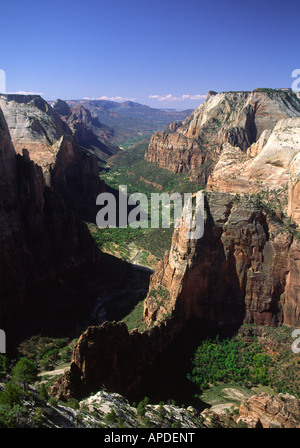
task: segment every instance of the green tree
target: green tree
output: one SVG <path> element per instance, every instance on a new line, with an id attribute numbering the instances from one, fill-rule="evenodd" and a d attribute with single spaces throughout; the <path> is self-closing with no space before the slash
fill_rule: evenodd
<path id="1" fill-rule="evenodd" d="M 38 393 L 39 397 L 43 399 L 48 400 L 48 393 L 46 385 L 43 382 L 40 387 Z"/>
<path id="2" fill-rule="evenodd" d="M 108 412 L 105 416 L 105 421 L 110 424 L 112 424 L 116 423 L 117 419 L 117 416 L 114 410 L 112 408 L 112 410 Z"/>
<path id="3" fill-rule="evenodd" d="M 16 384 L 12 381 L 9 381 L 6 385 L 4 389 L 0 394 L 0 405 L 12 407 L 12 406 L 20 404 L 22 400 L 23 392 L 21 388 Z"/>
<path id="4" fill-rule="evenodd" d="M 8 368 L 8 363 L 7 356 L 3 354 L 0 354 L 0 378 L 4 377 L 6 375 Z"/>
<path id="5" fill-rule="evenodd" d="M 11 407 L 7 406 L 1 406 L 0 404 L 0 428 L 15 428 L 20 426 L 20 422 L 21 418 L 27 416 L 28 412 L 25 407 L 23 407 L 17 404 L 15 404 L 15 405 Z"/>
<path id="6" fill-rule="evenodd" d="M 149 403 L 149 398 L 145 397 L 142 401 L 140 401 L 137 407 L 137 413 L 140 417 L 144 417 L 146 412 L 146 408 Z"/>
<path id="7" fill-rule="evenodd" d="M 165 417 L 167 412 L 166 411 L 164 407 L 163 401 L 159 403 L 158 416 L 159 420 L 162 421 Z"/>
<path id="8" fill-rule="evenodd" d="M 13 368 L 12 371 L 12 380 L 19 383 L 22 383 L 23 385 L 24 390 L 26 390 L 28 386 L 28 383 L 33 382 L 37 380 L 38 370 L 37 366 L 36 365 L 32 360 L 25 358 L 20 358 L 20 359 Z"/>

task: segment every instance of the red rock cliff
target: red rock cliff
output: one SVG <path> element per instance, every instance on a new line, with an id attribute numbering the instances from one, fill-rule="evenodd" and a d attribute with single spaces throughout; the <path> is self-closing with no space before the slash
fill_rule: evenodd
<path id="1" fill-rule="evenodd" d="M 299 287 L 300 278 L 299 271 L 300 240 L 293 239 L 291 234 L 285 230 L 283 223 L 269 215 L 253 202 L 245 198 L 237 198 L 232 195 L 216 193 L 206 193 L 206 210 L 205 231 L 203 237 L 198 240 L 190 240 L 185 237 L 186 227 L 175 230 L 170 252 L 158 266 L 151 279 L 150 290 L 144 305 L 144 317 L 150 323 L 158 324 L 166 315 L 174 314 L 183 322 L 191 318 L 197 318 L 212 325 L 223 326 L 230 324 L 250 323 L 272 325 L 282 323 L 300 326 Z"/>

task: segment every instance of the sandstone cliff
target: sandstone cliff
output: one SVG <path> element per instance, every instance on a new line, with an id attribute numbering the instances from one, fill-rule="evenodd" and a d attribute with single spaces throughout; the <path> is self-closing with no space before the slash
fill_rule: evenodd
<path id="1" fill-rule="evenodd" d="M 250 146 L 258 141 L 266 140 L 266 131 L 272 131 L 280 119 L 300 117 L 300 100 L 293 92 L 275 91 L 269 92 L 255 91 L 248 92 L 209 93 L 206 101 L 202 104 L 180 125 L 174 126 L 162 133 L 156 133 L 152 137 L 145 155 L 146 160 L 156 162 L 158 166 L 175 172 L 188 172 L 196 176 L 202 181 L 206 181 L 222 151 L 222 145 L 227 142 L 234 147 L 238 147 L 242 152 L 247 152 Z"/>
<path id="2" fill-rule="evenodd" d="M 48 103 L 39 96 L 21 95 L 0 95 L 0 102 L 12 139 L 16 152 L 22 154 L 23 147 L 27 149 L 31 159 L 42 168 L 45 179 L 46 185 L 58 191 L 67 204 L 80 215 L 81 219 L 94 221 L 97 213 L 96 204 L 96 197 L 104 188 L 104 183 L 100 181 L 98 169 L 97 159 L 88 153 L 85 149 L 75 142 L 70 128 L 51 107 Z"/>
<path id="3" fill-rule="evenodd" d="M 278 121 L 272 132 L 263 133 L 260 139 L 248 148 L 249 150 L 248 154 L 244 153 L 240 148 L 232 146 L 228 143 L 223 146 L 223 150 L 217 163 L 207 182 L 207 189 L 211 189 L 216 191 L 236 193 L 255 193 L 266 190 L 277 190 L 288 185 L 292 160 L 300 151 L 300 118 L 291 118 Z M 255 156 L 249 155 L 254 153 Z"/>
<path id="4" fill-rule="evenodd" d="M 290 173 L 288 191 L 288 213 L 291 218 L 300 226 L 300 152 L 293 158 L 290 167 Z"/>
<path id="5" fill-rule="evenodd" d="M 43 174 L 42 168 L 32 161 L 27 150 L 23 150 L 23 155 L 16 154 L 10 138 L 9 131 L 3 114 L 0 108 L 0 155 L 1 159 L 0 168 L 1 190 L 0 194 L 1 266 L 1 320 L 2 328 L 6 328 L 7 321 L 13 313 L 25 306 L 32 298 L 30 292 L 34 291 L 35 286 L 46 280 L 57 279 L 68 272 L 75 271 L 80 268 L 99 259 L 100 254 L 85 224 L 68 208 L 59 194 L 47 186 Z M 10 340 L 12 340 L 14 329 L 9 327 Z"/>
<path id="6" fill-rule="evenodd" d="M 220 327 L 232 324 L 250 323 L 272 325 L 282 323 L 300 326 L 299 290 L 300 268 L 299 261 L 300 241 L 294 238 L 285 228 L 284 224 L 275 216 L 270 215 L 263 210 L 260 205 L 246 198 L 212 192 L 206 193 L 205 218 L 205 229 L 203 237 L 197 240 L 190 240 L 185 237 L 186 228 L 176 229 L 174 233 L 170 251 L 158 265 L 152 277 L 148 296 L 144 303 L 144 316 L 149 324 L 157 324 L 168 315 L 176 315 L 182 322 L 192 318 L 197 318 L 205 324 Z"/>
<path id="7" fill-rule="evenodd" d="M 291 91 L 257 89 L 252 92 L 209 93 L 206 101 L 202 104 L 182 123 L 172 123 L 165 132 L 153 134 L 145 155 L 146 160 L 155 163 L 159 167 L 176 172 L 185 172 L 196 178 L 209 190 L 232 193 L 248 193 L 255 194 L 263 192 L 274 194 L 282 201 L 282 212 L 286 213 L 299 224 L 298 210 L 300 206 L 300 197 L 297 185 L 298 161 L 297 155 L 300 151 L 300 97 Z"/>
<path id="8" fill-rule="evenodd" d="M 44 168 L 49 164 L 54 162 L 55 155 L 50 147 L 64 135 L 71 135 L 71 131 L 67 125 L 44 99 L 37 95 L 18 95 L 8 94 L 6 95 L 0 95 L 0 106 L 7 122 L 13 144 L 17 153 L 22 153 L 22 148 L 27 148 L 31 155 L 32 160 Z"/>

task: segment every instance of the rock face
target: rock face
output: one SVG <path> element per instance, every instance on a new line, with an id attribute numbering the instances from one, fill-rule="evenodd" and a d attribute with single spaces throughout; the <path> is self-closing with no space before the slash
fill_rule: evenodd
<path id="1" fill-rule="evenodd" d="M 51 395 L 63 399 L 67 399 L 73 396 L 81 398 L 104 387 L 109 391 L 114 391 L 129 396 L 139 389 L 146 371 L 153 365 L 160 351 L 168 345 L 170 338 L 167 325 L 162 325 L 160 329 L 154 327 L 150 332 L 140 333 L 134 331 L 129 333 L 125 323 L 106 322 L 99 327 L 90 327 L 82 334 L 74 348 L 70 370 L 57 380 L 51 391 Z"/>
<path id="2" fill-rule="evenodd" d="M 222 153 L 213 171 L 208 179 L 207 185 L 207 189 L 224 192 L 239 193 L 255 193 L 268 190 L 276 190 L 286 187 L 289 182 L 290 170 L 292 173 L 292 162 L 296 155 L 300 153 L 300 118 L 288 118 L 290 119 L 279 120 L 275 126 L 272 132 L 263 133 L 258 141 L 249 147 L 248 155 L 239 148 L 233 146 L 228 143 L 223 145 Z"/>
<path id="3" fill-rule="evenodd" d="M 1 161 L 0 166 L 1 192 L 0 196 L 1 262 L 1 321 L 5 323 L 7 318 L 26 304 L 29 289 L 45 280 L 58 278 L 65 273 L 74 270 L 99 259 L 100 254 L 85 224 L 68 208 L 59 194 L 47 186 L 43 174 L 42 168 L 32 161 L 27 150 L 23 149 L 23 155 L 16 154 L 10 138 L 9 131 L 3 114 L 0 109 L 0 153 Z"/>
<path id="4" fill-rule="evenodd" d="M 288 213 L 291 218 L 300 226 L 300 151 L 293 159 L 291 163 L 290 170 L 290 174 L 288 190 Z"/>
<path id="5" fill-rule="evenodd" d="M 298 399 L 291 395 L 287 394 L 280 394 L 277 396 L 273 396 L 262 393 L 263 394 L 253 396 L 249 399 L 242 402 L 240 408 L 238 422 L 245 422 L 248 427 L 279 428 L 300 428 L 300 403 Z"/>
<path id="6" fill-rule="evenodd" d="M 116 154 L 119 152 L 119 148 L 110 141 L 114 134 L 114 130 L 100 122 L 97 116 L 93 116 L 90 111 L 81 104 L 77 104 L 70 107 L 67 102 L 58 99 L 52 104 L 53 109 L 61 116 L 62 120 L 66 122 L 71 130 L 74 138 L 77 143 L 85 148 L 92 154 L 96 156 L 99 161 L 104 161 L 111 156 Z"/>
<path id="7" fill-rule="evenodd" d="M 146 160 L 156 163 L 158 167 L 177 172 L 189 173 L 192 177 L 197 178 L 209 190 L 232 193 L 241 193 L 254 194 L 262 192 L 278 192 L 283 202 L 289 201 L 289 205 L 282 204 L 282 210 L 299 224 L 300 199 L 298 181 L 298 170 L 300 146 L 300 97 L 291 91 L 274 90 L 264 91 L 258 89 L 252 92 L 210 93 L 205 101 L 182 124 L 172 123 L 165 132 L 153 134 L 145 155 Z M 289 184 L 289 199 L 286 197 Z"/>
<path id="8" fill-rule="evenodd" d="M 0 95 L 0 106 L 7 122 L 13 144 L 17 153 L 22 153 L 22 148 L 27 148 L 31 155 L 32 160 L 44 168 L 48 164 L 53 162 L 55 156 L 50 147 L 64 135 L 71 135 L 71 131 L 67 125 L 43 98 L 38 95 L 16 95 L 8 94 L 6 95 Z"/>
<path id="9" fill-rule="evenodd" d="M 83 148 L 74 141 L 71 130 L 55 111 L 40 96 L 20 95 L 0 95 L 0 107 L 3 107 L 3 111 L 17 153 L 22 153 L 23 148 L 27 149 L 31 159 L 42 168 L 45 179 L 46 185 L 58 191 L 67 204 L 80 215 L 81 219 L 94 221 L 97 213 L 96 204 L 96 197 L 103 191 L 104 186 L 99 177 L 97 159 L 91 155 Z"/>
<path id="10" fill-rule="evenodd" d="M 300 242 L 284 229 L 282 222 L 263 211 L 260 206 L 243 197 L 238 198 L 228 194 L 206 193 L 205 208 L 205 228 L 203 237 L 197 240 L 186 239 L 186 227 L 175 230 L 170 251 L 159 264 L 151 279 L 150 290 L 144 304 L 144 316 L 149 324 L 158 324 L 166 315 L 175 314 L 182 322 L 192 318 L 197 318 L 205 324 L 220 327 L 231 324 L 252 323 L 263 325 L 275 325 L 282 323 L 300 326 L 299 291 L 299 260 Z"/>
<path id="11" fill-rule="evenodd" d="M 56 157 L 55 164 L 50 167 L 50 171 L 51 187 L 59 193 L 69 207 L 77 212 L 82 219 L 93 222 L 95 221 L 97 212 L 96 199 L 99 194 L 105 190 L 105 184 L 100 180 L 97 162 L 95 158 L 82 149 L 70 136 L 64 136 L 52 146 L 56 152 Z"/>

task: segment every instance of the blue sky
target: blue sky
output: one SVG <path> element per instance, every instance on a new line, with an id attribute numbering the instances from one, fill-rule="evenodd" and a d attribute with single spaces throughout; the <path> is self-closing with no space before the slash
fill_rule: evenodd
<path id="1" fill-rule="evenodd" d="M 181 0 L 108 0 L 51 0 L 13 0 L 1 3 L 0 50 L 0 68 L 6 72 L 6 91 L 11 92 L 40 92 L 45 99 L 108 98 L 120 100 L 130 99 L 153 107 L 182 109 L 197 107 L 209 90 L 223 91 L 230 90 L 252 90 L 257 87 L 292 87 L 291 72 L 300 67 L 300 0 L 271 1 L 255 0 L 247 2 L 232 0 L 223 1 Z"/>

